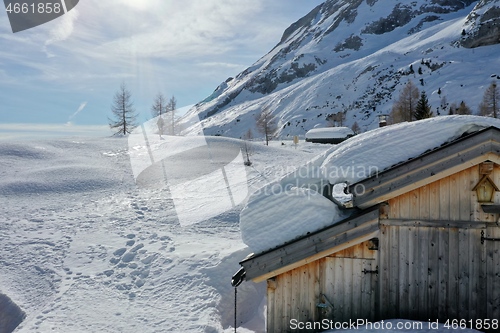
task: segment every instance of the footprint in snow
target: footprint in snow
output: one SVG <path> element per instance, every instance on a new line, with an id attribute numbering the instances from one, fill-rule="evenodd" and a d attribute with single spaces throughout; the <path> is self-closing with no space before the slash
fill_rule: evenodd
<path id="1" fill-rule="evenodd" d="M 144 244 L 142 243 L 137 244 L 134 248 L 133 248 L 129 251 L 132 252 L 136 252 L 140 249 L 144 247 Z"/>
<path id="2" fill-rule="evenodd" d="M 114 255 L 118 257 L 120 257 L 128 250 L 125 248 L 121 248 L 113 252 Z"/>
<path id="3" fill-rule="evenodd" d="M 132 251 L 133 249 L 131 251 L 127 253 L 122 257 L 122 261 L 125 263 L 128 263 L 134 260 L 134 259 L 137 254 L 137 253 Z"/>

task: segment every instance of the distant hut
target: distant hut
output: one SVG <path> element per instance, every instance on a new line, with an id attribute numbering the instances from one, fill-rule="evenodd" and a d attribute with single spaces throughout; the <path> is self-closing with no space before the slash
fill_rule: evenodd
<path id="1" fill-rule="evenodd" d="M 327 128 L 318 128 L 312 129 L 307 132 L 305 136 L 306 142 L 320 143 L 327 144 L 338 144 L 355 135 L 353 131 L 349 128 L 345 127 L 329 127 Z"/>

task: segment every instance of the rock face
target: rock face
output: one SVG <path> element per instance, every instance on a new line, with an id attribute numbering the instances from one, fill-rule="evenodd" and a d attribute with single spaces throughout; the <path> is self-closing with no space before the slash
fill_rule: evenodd
<path id="1" fill-rule="evenodd" d="M 471 48 L 499 43 L 500 0 L 399 0 L 395 1 L 369 0 L 327 0 L 286 29 L 277 45 L 254 64 L 236 76 L 222 83 L 211 96 L 193 107 L 188 116 L 201 118 L 205 134 L 240 137 L 250 129 L 256 134 L 255 115 L 264 108 L 271 108 L 279 129 L 277 135 L 283 137 L 305 134 L 311 128 L 325 125 L 331 116 L 340 112 L 345 114 L 344 126 L 352 126 L 355 122 L 364 130 L 378 126 L 378 115 L 388 113 L 404 84 L 411 80 L 428 94 L 434 114 L 447 114 L 449 104 L 464 101 L 474 109 L 479 103 L 484 86 L 498 67 L 498 58 L 493 58 L 488 67 L 478 61 Z M 467 76 L 460 72 L 468 68 Z M 185 131 L 192 134 L 194 127 Z"/>
<path id="2" fill-rule="evenodd" d="M 463 38 L 460 43 L 465 47 L 472 48 L 496 44 L 500 43 L 500 1 L 496 0 L 482 0 L 477 4 L 472 12 L 467 17 L 467 26 L 463 32 Z"/>
<path id="3" fill-rule="evenodd" d="M 26 316 L 24 312 L 14 303 L 13 303 L 11 299 L 5 295 L 0 293 L 0 333 L 9 333 L 13 332 L 18 325 L 24 320 Z"/>

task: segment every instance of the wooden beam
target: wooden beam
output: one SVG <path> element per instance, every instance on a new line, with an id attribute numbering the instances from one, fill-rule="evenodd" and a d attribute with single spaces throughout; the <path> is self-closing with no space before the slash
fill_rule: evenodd
<path id="1" fill-rule="evenodd" d="M 487 213 L 496 214 L 500 214 L 500 205 L 495 205 L 483 204 L 481 205 L 483 212 Z"/>
<path id="2" fill-rule="evenodd" d="M 240 264 L 245 268 L 246 274 L 246 279 L 259 282 L 301 266 L 362 242 L 370 239 L 376 237 L 378 233 L 379 207 L 375 206 L 360 215 L 349 218 L 340 223 L 311 234 L 272 250 L 253 256 L 244 260 Z"/>
<path id="3" fill-rule="evenodd" d="M 352 194 L 358 192 L 360 187 L 365 189 L 364 193 L 353 197 L 354 206 L 361 208 L 366 208 L 422 186 L 446 177 L 487 160 L 491 160 L 496 163 L 500 161 L 500 133 L 498 129 L 491 128 L 451 143 L 400 165 L 394 167 L 375 176 L 351 185 L 349 188 Z"/>
<path id="4" fill-rule="evenodd" d="M 315 261 L 328 256 L 336 252 L 338 252 L 355 245 L 361 243 L 378 236 L 379 232 L 378 226 L 375 228 L 373 228 L 374 231 L 364 235 L 334 246 L 327 250 L 318 253 L 309 257 L 292 263 L 286 266 L 280 267 L 275 270 L 265 273 L 262 275 L 254 277 L 248 277 L 247 275 L 247 280 L 251 280 L 256 283 L 264 281 L 270 278 L 275 277 L 284 273 Z"/>
<path id="5" fill-rule="evenodd" d="M 460 221 L 438 220 L 428 221 L 430 220 L 417 220 L 395 219 L 386 219 L 384 220 L 380 220 L 380 224 L 384 226 L 394 226 L 417 227 L 424 227 L 447 228 L 452 228 L 475 229 L 486 229 L 488 222 Z"/>

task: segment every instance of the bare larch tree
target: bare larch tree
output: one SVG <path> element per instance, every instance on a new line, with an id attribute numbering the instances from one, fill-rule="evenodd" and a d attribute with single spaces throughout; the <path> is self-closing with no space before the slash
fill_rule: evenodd
<path id="1" fill-rule="evenodd" d="M 109 118 L 109 125 L 112 130 L 116 130 L 115 135 L 123 135 L 130 134 L 137 125 L 136 121 L 137 117 L 133 104 L 131 100 L 131 93 L 127 88 L 125 83 L 122 83 L 119 90 L 115 94 L 113 99 L 113 103 L 111 109 L 113 115 L 113 119 Z"/>
<path id="2" fill-rule="evenodd" d="M 410 121 L 414 120 L 415 109 L 417 105 L 420 95 L 418 88 L 414 85 L 412 81 L 408 81 L 408 82 L 403 89 L 400 94 L 398 99 L 394 104 L 391 113 L 391 117 L 392 123 L 397 123 L 406 121 Z"/>
<path id="3" fill-rule="evenodd" d="M 256 116 L 256 125 L 259 132 L 265 136 L 266 145 L 268 145 L 271 138 L 275 135 L 277 128 L 276 123 L 273 118 L 272 112 L 271 112 L 270 108 L 266 107 Z"/>
<path id="4" fill-rule="evenodd" d="M 176 130 L 180 133 L 179 129 L 176 129 L 176 123 L 177 121 L 176 117 L 177 101 L 176 99 L 173 95 L 169 100 L 167 106 L 167 112 L 170 112 L 171 115 L 170 120 L 171 131 L 171 135 L 176 135 Z"/>

